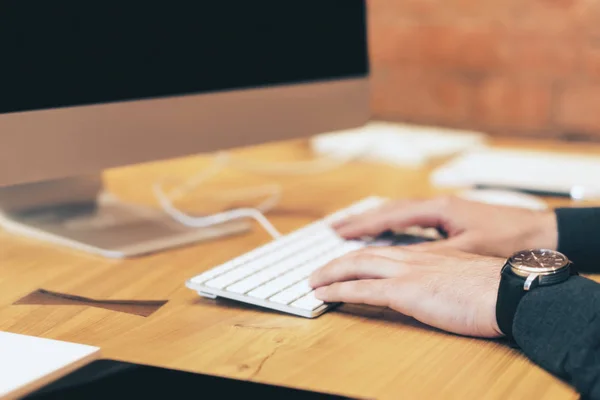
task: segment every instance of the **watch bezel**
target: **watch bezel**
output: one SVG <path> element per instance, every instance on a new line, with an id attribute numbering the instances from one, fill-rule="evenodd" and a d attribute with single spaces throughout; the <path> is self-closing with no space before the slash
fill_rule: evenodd
<path id="1" fill-rule="evenodd" d="M 569 268 L 571 262 L 565 255 L 555 250 L 542 248 L 537 249 L 526 249 L 516 252 L 507 259 L 507 266 L 517 275 L 526 278 L 533 274 L 541 276 L 545 276 L 560 273 Z M 514 258 L 527 252 L 549 252 L 560 256 L 564 261 L 562 265 L 557 267 L 546 267 L 548 268 L 533 267 L 521 264 L 517 261 Z"/>

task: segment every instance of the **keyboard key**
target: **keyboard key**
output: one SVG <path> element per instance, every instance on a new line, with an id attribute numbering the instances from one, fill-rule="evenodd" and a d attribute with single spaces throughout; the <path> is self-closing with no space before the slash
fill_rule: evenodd
<path id="1" fill-rule="evenodd" d="M 259 299 L 266 299 L 272 296 L 280 291 L 281 287 L 275 284 L 266 284 L 255 289 L 246 294 L 249 296 Z"/>
<path id="2" fill-rule="evenodd" d="M 270 301 L 282 304 L 288 304 L 311 292 L 313 289 L 309 284 L 309 280 L 304 280 L 275 295 L 268 300 Z"/>
<path id="3" fill-rule="evenodd" d="M 230 292 L 242 294 L 260 286 L 265 283 L 288 271 L 290 267 L 284 262 L 261 271 L 231 285 L 225 288 Z"/>
<path id="4" fill-rule="evenodd" d="M 212 269 L 204 273 L 193 278 L 191 281 L 196 284 L 200 284 L 218 276 L 227 272 L 241 265 L 242 263 L 236 261 L 238 260 L 233 260 L 218 267 Z"/>
<path id="5" fill-rule="evenodd" d="M 284 275 L 266 284 L 255 289 L 248 293 L 249 296 L 261 299 L 266 299 L 278 293 L 288 287 L 294 284 L 303 279 L 305 279 L 306 275 L 303 270 L 292 270 Z"/>
<path id="6" fill-rule="evenodd" d="M 292 303 L 291 306 L 305 310 L 312 311 L 324 304 L 324 302 L 316 298 L 313 291 L 310 293 Z"/>

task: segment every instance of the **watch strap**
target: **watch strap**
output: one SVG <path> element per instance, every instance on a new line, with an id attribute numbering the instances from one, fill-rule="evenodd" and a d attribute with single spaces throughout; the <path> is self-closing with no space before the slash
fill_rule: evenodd
<path id="1" fill-rule="evenodd" d="M 508 339 L 513 340 L 513 322 L 516 314 L 517 308 L 523 296 L 527 293 L 524 289 L 524 285 L 525 279 L 513 273 L 510 268 L 505 266 L 502 271 L 496 306 L 496 317 L 499 329 L 505 334 Z"/>

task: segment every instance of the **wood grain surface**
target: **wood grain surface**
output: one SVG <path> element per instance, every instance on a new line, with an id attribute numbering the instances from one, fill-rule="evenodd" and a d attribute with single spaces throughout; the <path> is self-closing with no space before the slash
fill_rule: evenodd
<path id="1" fill-rule="evenodd" d="M 100 346 L 104 357 L 366 398 L 389 399 L 571 399 L 579 397 L 571 388 L 533 364 L 517 351 L 497 342 L 455 336 L 431 329 L 390 310 L 345 305 L 312 321 L 226 301 L 202 299 L 194 292 L 184 287 L 185 280 L 268 241 L 268 235 L 257 226 L 249 234 L 195 245 L 137 259 L 109 260 L 0 233 L 0 330 Z M 191 211 L 212 211 L 235 205 L 213 196 L 225 190 L 247 188 L 266 183 L 278 183 L 284 188 L 281 204 L 268 216 L 282 232 L 288 232 L 368 195 L 396 197 L 429 197 L 440 193 L 428 184 L 429 168 L 413 170 L 356 162 L 328 172 L 295 176 L 261 175 L 229 168 L 194 191 L 182 205 Z M 108 188 L 124 199 L 156 206 L 150 186 L 158 177 L 168 174 L 185 180 L 211 163 L 211 156 L 198 156 L 106 171 L 105 177 Z M 100 300 L 169 300 L 166 304 L 147 317 L 84 305 L 13 305 L 17 300 L 40 289 Z M 305 141 L 293 141 L 237 150 L 233 155 L 263 162 L 306 160 L 312 157 Z M 502 139 L 497 145 L 569 150 L 600 154 L 599 146 Z M 570 204 L 562 199 L 548 199 L 551 205 Z"/>

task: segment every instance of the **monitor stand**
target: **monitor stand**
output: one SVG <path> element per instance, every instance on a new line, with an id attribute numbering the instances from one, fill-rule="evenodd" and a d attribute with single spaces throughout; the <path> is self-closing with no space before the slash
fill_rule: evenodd
<path id="1" fill-rule="evenodd" d="M 180 224 L 158 209 L 127 203 L 104 191 L 101 176 L 88 176 L 0 188 L 0 227 L 11 233 L 111 258 L 133 257 L 249 231 L 251 227 L 250 221 L 235 221 L 208 228 L 191 228 Z"/>

